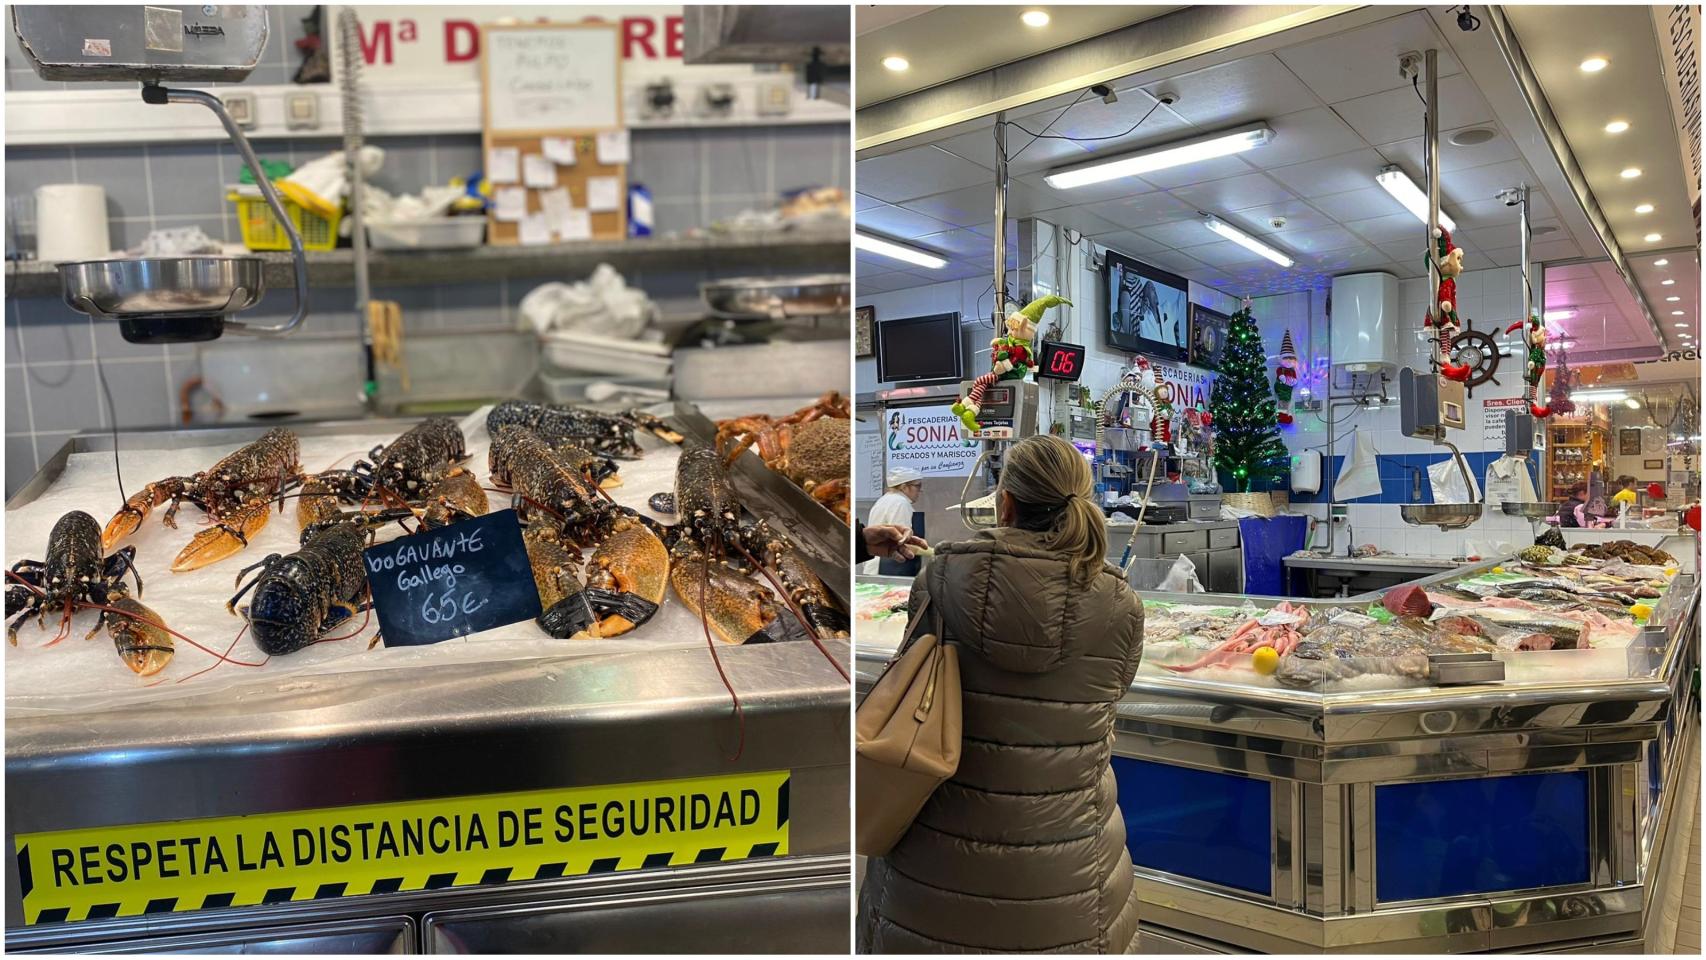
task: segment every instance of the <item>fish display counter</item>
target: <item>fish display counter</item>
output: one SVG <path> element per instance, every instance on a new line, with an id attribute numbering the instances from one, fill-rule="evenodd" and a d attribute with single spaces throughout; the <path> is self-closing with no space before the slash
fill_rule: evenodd
<path id="1" fill-rule="evenodd" d="M 1384 592 L 1328 601 L 1235 595 L 1142 593 L 1146 611 L 1144 660 L 1119 711 L 1113 765 L 1139 888 L 1145 949 L 1156 952 L 1446 952 L 1596 950 L 1633 953 L 1659 940 L 1663 906 L 1681 895 L 1682 838 L 1697 804 L 1698 548 L 1686 558 L 1615 549 L 1599 559 L 1544 548 L 1443 573 Z M 868 690 L 904 635 L 907 581 L 860 576 L 855 583 L 858 689 Z"/>
<path id="2" fill-rule="evenodd" d="M 165 500 L 115 516 L 118 544 L 103 543 L 101 526 L 119 505 L 110 437 L 77 436 L 7 506 L 8 612 L 30 603 L 7 650 L 6 946 L 9 951 L 426 952 L 846 952 L 848 890 L 847 529 L 830 509 L 753 452 L 736 456 L 725 477 L 676 482 L 718 430 L 702 409 L 682 404 L 586 421 L 595 458 L 511 448 L 491 457 L 487 409 L 459 421 L 372 420 L 287 426 L 302 468 L 356 485 L 354 503 L 299 488 L 262 521 L 196 525 L 199 504 L 185 503 L 175 530 L 159 523 Z M 371 642 L 394 627 L 336 563 L 316 565 L 324 536 L 345 529 L 357 507 L 416 527 L 519 508 L 528 546 L 517 568 L 533 571 L 541 616 L 430 644 Z M 117 454 L 133 505 L 149 483 L 180 474 L 207 498 L 232 488 L 214 462 L 274 434 L 260 427 L 122 433 Z M 764 537 L 742 539 L 779 581 L 703 563 L 714 530 L 672 524 L 699 505 L 657 495 L 726 491 L 729 514 L 785 531 L 791 554 Z M 390 475 L 403 437 L 458 438 L 449 458 L 474 474 L 472 496 L 417 497 L 408 478 Z M 61 604 L 58 571 L 88 563 L 93 586 Z M 741 430 L 770 431 L 772 413 L 740 408 Z M 111 637 L 89 605 L 129 610 L 150 610 L 153 620 L 112 613 Z M 401 524 L 374 532 L 383 547 L 400 541 Z M 80 510 L 99 517 L 87 529 L 61 521 Z M 388 478 L 383 493 L 360 484 L 361 476 Z"/>

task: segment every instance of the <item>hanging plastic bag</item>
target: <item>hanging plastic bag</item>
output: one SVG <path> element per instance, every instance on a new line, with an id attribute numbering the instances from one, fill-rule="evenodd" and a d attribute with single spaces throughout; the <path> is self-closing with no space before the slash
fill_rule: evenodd
<path id="1" fill-rule="evenodd" d="M 1537 501 L 1535 489 L 1524 459 L 1506 455 L 1489 463 L 1485 484 L 1487 505 L 1497 505 L 1504 502 L 1529 503 Z"/>
<path id="2" fill-rule="evenodd" d="M 1382 489 L 1378 471 L 1377 454 L 1370 437 L 1359 430 L 1354 430 L 1354 442 L 1352 454 L 1346 459 L 1336 479 L 1332 495 L 1336 503 L 1380 494 Z"/>
<path id="3" fill-rule="evenodd" d="M 1428 473 L 1432 486 L 1433 502 L 1441 504 L 1462 504 L 1480 501 L 1480 491 L 1472 476 L 1459 467 L 1459 457 L 1454 456 L 1428 467 Z M 1469 488 L 1465 487 L 1466 477 Z"/>
<path id="4" fill-rule="evenodd" d="M 1196 593 L 1206 592 L 1205 588 L 1198 577 L 1195 565 L 1186 555 L 1181 553 L 1173 563 L 1167 574 L 1156 589 L 1161 592 Z"/>

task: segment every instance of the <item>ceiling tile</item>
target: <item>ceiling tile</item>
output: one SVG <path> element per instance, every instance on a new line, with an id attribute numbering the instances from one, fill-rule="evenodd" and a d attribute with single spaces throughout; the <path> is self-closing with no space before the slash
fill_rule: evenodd
<path id="1" fill-rule="evenodd" d="M 1247 231 L 1256 234 L 1277 234 L 1281 232 L 1305 231 L 1333 225 L 1334 221 L 1303 200 L 1291 200 L 1280 203 L 1242 209 L 1233 217 L 1228 218 Z M 1281 216 L 1285 221 L 1282 227 L 1274 227 L 1272 220 Z"/>
<path id="2" fill-rule="evenodd" d="M 855 211 L 862 212 L 868 209 L 874 209 L 885 205 L 884 202 L 874 197 L 870 197 L 863 193 L 856 193 Z"/>
<path id="3" fill-rule="evenodd" d="M 1398 57 L 1404 52 L 1444 46 L 1426 13 L 1410 12 L 1372 24 L 1279 51 L 1277 57 L 1324 102 L 1331 103 L 1377 93 L 1404 85 L 1398 73 Z M 1441 49 L 1437 66 L 1442 77 L 1459 73 L 1461 68 L 1448 51 Z"/>
<path id="4" fill-rule="evenodd" d="M 917 285 L 917 281 L 909 275 L 894 273 L 872 276 L 861 273 L 855 279 L 855 299 Z"/>
<path id="5" fill-rule="evenodd" d="M 1515 246 L 1482 250 L 1482 254 L 1492 266 L 1507 267 L 1518 266 L 1520 261 L 1520 247 Z"/>
<path id="6" fill-rule="evenodd" d="M 1248 152 L 1242 156 L 1252 166 L 1265 169 L 1305 162 L 1352 151 L 1367 146 L 1361 138 L 1331 110 L 1324 106 L 1279 116 L 1270 122 L 1276 136 L 1266 145 Z"/>
<path id="7" fill-rule="evenodd" d="M 1070 141 L 1045 138 L 1036 140 L 1015 128 L 1009 128 L 1007 148 L 1010 160 L 1010 174 L 1017 174 L 1082 159 L 1087 153 L 1086 148 Z M 996 165 L 993 125 L 937 142 L 936 146 L 987 168 L 992 172 Z M 1039 127 L 1032 127 L 1034 133 Z"/>
<path id="8" fill-rule="evenodd" d="M 1253 168 L 1238 156 L 1225 156 L 1144 174 L 1142 179 L 1155 186 L 1169 190 L 1188 185 L 1251 174 Z"/>
<path id="9" fill-rule="evenodd" d="M 1262 173 L 1242 176 L 1194 184 L 1170 190 L 1177 199 L 1194 206 L 1202 212 L 1219 214 L 1283 202 L 1295 198 L 1290 191 Z"/>
<path id="10" fill-rule="evenodd" d="M 1203 263 L 1181 253 L 1176 250 L 1166 250 L 1143 255 L 1141 259 L 1145 262 L 1169 271 L 1182 274 L 1200 273 L 1209 269 Z"/>
<path id="11" fill-rule="evenodd" d="M 1038 215 L 1038 218 L 1078 232 L 1087 235 L 1094 235 L 1116 231 L 1121 228 L 1118 224 L 1091 211 L 1101 211 L 1102 205 L 1063 208 L 1046 211 Z"/>
<path id="12" fill-rule="evenodd" d="M 1418 258 L 1422 256 L 1426 241 L 1426 229 L 1424 224 L 1411 214 L 1405 212 L 1365 220 L 1351 221 L 1345 224 L 1352 231 L 1367 241 L 1383 246 L 1393 243 L 1407 242 L 1413 246 L 1411 256 Z"/>
<path id="13" fill-rule="evenodd" d="M 1568 259 L 1584 256 L 1583 252 L 1574 240 L 1566 237 L 1555 240 L 1538 241 L 1531 244 L 1531 255 L 1534 260 L 1542 262 L 1549 260 Z"/>
<path id="14" fill-rule="evenodd" d="M 1195 135 L 1190 123 L 1158 104 L 1155 99 L 1142 90 L 1132 89 L 1118 94 L 1115 104 L 1107 104 L 1093 96 L 1078 104 L 1047 127 L 1047 133 L 1073 138 L 1084 149 L 1097 153 L 1112 152 L 1135 145 L 1161 142 Z M 1042 133 L 1048 117 L 1034 117 L 1018 122 L 1033 134 Z M 1022 145 L 1030 136 L 1014 129 L 1009 137 Z"/>
<path id="15" fill-rule="evenodd" d="M 1127 230 L 1094 237 L 1096 243 L 1132 257 L 1141 257 L 1148 254 L 1172 249 L 1170 245 L 1153 240 L 1135 232 Z"/>
<path id="16" fill-rule="evenodd" d="M 1295 253 L 1323 253 L 1329 251 L 1360 247 L 1364 245 L 1363 241 L 1342 226 L 1332 225 L 1312 230 L 1294 230 L 1289 227 L 1283 231 L 1266 238 Z"/>
<path id="17" fill-rule="evenodd" d="M 1337 194 L 1311 198 L 1307 203 L 1340 223 L 1374 218 L 1405 212 L 1405 208 L 1379 186 Z"/>
<path id="18" fill-rule="evenodd" d="M 970 225 L 967 229 L 987 237 L 993 238 L 995 234 L 993 219 L 984 222 Z M 1016 221 L 1009 219 L 1006 226 L 1006 234 L 1009 248 L 1017 248 L 1018 226 Z"/>
<path id="19" fill-rule="evenodd" d="M 1309 198 L 1332 195 L 1365 189 L 1374 184 L 1374 178 L 1385 164 L 1383 158 L 1371 149 L 1364 149 L 1304 163 L 1276 168 L 1268 171 L 1271 176 L 1302 197 Z"/>
<path id="20" fill-rule="evenodd" d="M 931 145 L 925 145 L 882 156 L 859 160 L 855 166 L 859 191 L 892 203 L 990 181 L 990 170 Z"/>
<path id="21" fill-rule="evenodd" d="M 979 257 L 993 264 L 993 239 L 964 229 L 954 229 L 945 232 L 928 235 L 917 239 L 919 245 L 961 257 Z"/>
<path id="22" fill-rule="evenodd" d="M 902 239 L 909 239 L 950 229 L 953 225 L 911 210 L 891 205 L 884 205 L 880 207 L 859 211 L 857 215 L 857 223 L 860 228 L 876 233 Z"/>
<path id="23" fill-rule="evenodd" d="M 1260 261 L 1266 262 L 1261 256 L 1229 240 L 1215 240 L 1206 244 L 1181 248 L 1178 252 L 1212 267 L 1229 268 Z M 1214 236 L 1205 231 L 1203 235 L 1208 238 Z"/>
<path id="24" fill-rule="evenodd" d="M 1200 218 L 1194 217 L 1185 220 L 1157 223 L 1140 224 L 1135 228 L 1137 233 L 1173 248 L 1199 245 L 1211 240 L 1216 236 L 1204 227 Z"/>
<path id="25" fill-rule="evenodd" d="M 1455 171 L 1520 159 L 1519 152 L 1509 136 L 1493 124 L 1482 124 L 1499 132 L 1494 138 L 1484 143 L 1471 146 L 1456 146 L 1449 142 L 1450 134 L 1457 131 L 1441 131 L 1440 168 L 1443 176 Z M 1377 148 L 1382 154 L 1395 162 L 1402 162 L 1408 170 L 1419 170 L 1423 168 L 1422 146 L 1424 138 L 1417 136 L 1391 143 L 1381 144 Z"/>
<path id="26" fill-rule="evenodd" d="M 1333 109 L 1369 144 L 1390 143 L 1421 135 L 1424 129 L 1424 106 L 1414 90 L 1406 87 L 1335 104 Z M 1489 123 L 1493 118 L 1492 112 L 1466 74 L 1442 79 L 1439 84 L 1442 130 Z"/>
<path id="27" fill-rule="evenodd" d="M 1117 225 L 1129 228 L 1141 228 L 1146 224 L 1174 221 L 1195 216 L 1197 211 L 1195 207 L 1180 200 L 1165 192 L 1156 191 L 1097 204 L 1093 208 L 1097 215 Z"/>
<path id="28" fill-rule="evenodd" d="M 1179 98 L 1169 106 L 1173 112 L 1205 131 L 1255 119 L 1267 119 L 1317 104 L 1309 89 L 1272 54 L 1263 54 L 1233 61 L 1146 85 L 1142 88 L 1152 97 L 1160 97 L 1163 91 L 1172 91 Z"/>
<path id="29" fill-rule="evenodd" d="M 1509 225 L 1514 231 L 1518 216 L 1516 207 L 1507 205 L 1494 197 L 1456 204 L 1451 208 L 1454 218 L 1463 226 L 1477 228 L 1488 225 Z M 1549 202 L 1544 198 L 1531 193 L 1529 217 L 1531 223 L 1537 226 L 1545 222 L 1556 226 L 1555 215 Z"/>
<path id="30" fill-rule="evenodd" d="M 914 199 L 903 204 L 906 208 L 956 226 L 967 226 L 991 220 L 994 214 L 995 194 L 993 182 L 988 182 L 952 191 Z M 1022 184 L 1010 182 L 1007 197 L 1007 213 L 1010 218 L 1019 218 L 1035 212 L 1038 205 L 1037 195 Z"/>
<path id="31" fill-rule="evenodd" d="M 1509 161 L 1502 163 L 1460 170 L 1441 177 L 1441 194 L 1455 209 L 1467 204 L 1496 199 L 1501 190 L 1517 186 L 1524 182 L 1533 183 L 1534 177 L 1522 161 Z M 1541 213 L 1538 200 L 1533 220 L 1546 219 Z M 1510 219 L 1514 220 L 1516 211 L 1512 207 L 1509 212 Z M 1544 213 L 1552 213 L 1548 205 Z"/>

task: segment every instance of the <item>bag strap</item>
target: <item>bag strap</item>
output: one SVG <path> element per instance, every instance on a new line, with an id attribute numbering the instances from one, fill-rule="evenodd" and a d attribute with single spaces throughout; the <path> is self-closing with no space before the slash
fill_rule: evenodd
<path id="1" fill-rule="evenodd" d="M 926 632 L 935 634 L 940 645 L 948 642 L 943 633 L 943 622 L 939 609 L 931 611 L 930 606 L 939 586 L 940 577 L 934 573 L 940 564 L 932 563 L 926 569 L 924 575 L 930 578 L 929 589 L 918 609 L 910 616 L 906 632 L 902 643 L 891 658 L 891 664 L 902 657 L 919 636 L 919 628 L 928 615 L 933 626 Z"/>

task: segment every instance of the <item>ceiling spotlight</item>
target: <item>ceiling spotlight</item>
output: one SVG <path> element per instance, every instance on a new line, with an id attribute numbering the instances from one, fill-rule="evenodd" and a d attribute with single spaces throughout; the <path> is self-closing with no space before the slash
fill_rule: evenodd
<path id="1" fill-rule="evenodd" d="M 1608 60 L 1603 57 L 1594 56 L 1581 62 L 1580 67 L 1581 71 L 1587 73 L 1597 73 L 1604 69 L 1608 64 Z"/>
<path id="2" fill-rule="evenodd" d="M 1039 10 L 1028 10 L 1021 14 L 1021 20 L 1026 26 L 1034 28 L 1040 28 L 1046 26 L 1050 21 L 1050 16 L 1047 12 Z"/>
<path id="3" fill-rule="evenodd" d="M 1649 233 L 1643 236 L 1644 242 L 1651 243 L 1656 243 L 1662 241 L 1662 235 L 1658 233 Z"/>
<path id="4" fill-rule="evenodd" d="M 1681 298 L 1678 296 L 1670 296 L 1665 298 L 1667 302 L 1679 302 Z"/>
<path id="5" fill-rule="evenodd" d="M 1426 222 L 1428 214 L 1428 197 L 1401 169 L 1394 165 L 1385 168 L 1376 178 L 1377 182 L 1396 200 L 1421 221 Z M 1456 231 L 1456 225 L 1442 208 L 1439 213 L 1439 223 L 1448 231 Z"/>
<path id="6" fill-rule="evenodd" d="M 1674 279 L 1666 279 L 1661 281 L 1661 285 L 1667 286 L 1674 285 L 1675 282 Z"/>
<path id="7" fill-rule="evenodd" d="M 1285 268 L 1293 266 L 1295 262 L 1291 257 L 1211 215 L 1204 214 L 1203 225 L 1211 231 Z"/>
<path id="8" fill-rule="evenodd" d="M 1619 134 L 1628 130 L 1631 125 L 1626 121 L 1620 120 L 1616 120 L 1606 124 L 1604 128 L 1605 132 L 1612 134 Z"/>
<path id="9" fill-rule="evenodd" d="M 1630 167 L 1620 171 L 1620 176 L 1625 179 L 1632 179 L 1640 177 L 1642 173 L 1641 169 L 1637 167 Z"/>
<path id="10" fill-rule="evenodd" d="M 899 56 L 887 56 L 882 61 L 882 65 L 887 69 L 894 72 L 902 72 L 908 70 L 910 65 L 906 58 Z"/>
<path id="11" fill-rule="evenodd" d="M 1672 316 L 1685 316 L 1685 311 L 1681 310 L 1676 310 L 1672 311 Z M 1675 326 L 1682 327 L 1687 327 L 1686 323 L 1680 323 Z"/>
<path id="12" fill-rule="evenodd" d="M 1627 408 L 1633 410 L 1640 409 L 1640 402 L 1631 397 L 1625 399 L 1624 403 Z"/>
<path id="13" fill-rule="evenodd" d="M 1653 204 L 1649 203 L 1644 203 L 1634 207 L 1634 212 L 1640 215 L 1644 215 L 1653 212 L 1654 208 Z"/>
<path id="14" fill-rule="evenodd" d="M 941 269 L 947 265 L 946 259 L 923 250 L 856 230 L 854 242 L 856 248 L 907 263 L 932 269 Z"/>
<path id="15" fill-rule="evenodd" d="M 1267 144 L 1275 135 L 1263 120 L 1222 132 L 1095 159 L 1055 169 L 1044 176 L 1045 183 L 1057 189 L 1069 189 L 1239 153 Z"/>
<path id="16" fill-rule="evenodd" d="M 1668 259 L 1662 258 L 1661 259 L 1655 260 L 1653 264 L 1655 266 L 1662 267 L 1668 265 Z"/>

